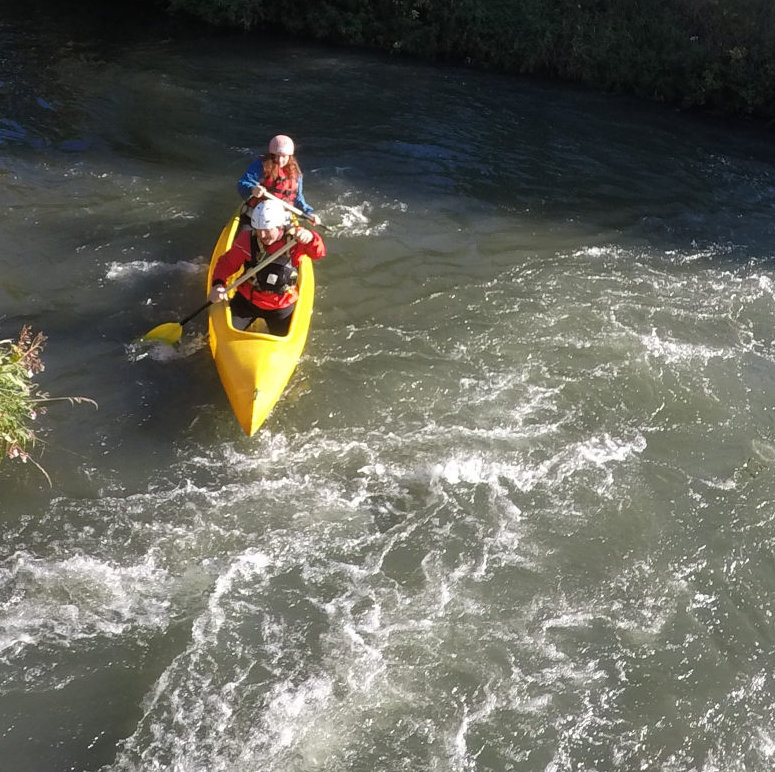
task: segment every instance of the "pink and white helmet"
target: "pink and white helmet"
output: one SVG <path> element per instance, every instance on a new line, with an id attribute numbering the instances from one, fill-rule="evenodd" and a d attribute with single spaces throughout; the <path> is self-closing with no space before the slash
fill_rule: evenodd
<path id="1" fill-rule="evenodd" d="M 285 135 L 276 135 L 270 140 L 269 147 L 269 153 L 277 155 L 293 155 L 295 149 L 294 144 L 291 138 Z"/>

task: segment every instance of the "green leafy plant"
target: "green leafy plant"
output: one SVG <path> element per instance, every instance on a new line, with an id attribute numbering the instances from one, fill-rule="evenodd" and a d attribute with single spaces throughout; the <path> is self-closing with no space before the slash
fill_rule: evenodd
<path id="1" fill-rule="evenodd" d="M 10 339 L 0 340 L 0 460 L 5 457 L 25 462 L 29 461 L 36 466 L 51 485 L 51 479 L 40 463 L 31 457 L 30 450 L 40 439 L 30 426 L 39 416 L 45 413 L 47 404 L 58 401 L 66 401 L 72 403 L 90 403 L 97 407 L 96 402 L 86 397 L 53 397 L 42 391 L 34 381 L 35 376 L 45 369 L 40 356 L 47 338 L 40 332 L 33 335 L 31 328 L 25 325 L 16 341 Z"/>

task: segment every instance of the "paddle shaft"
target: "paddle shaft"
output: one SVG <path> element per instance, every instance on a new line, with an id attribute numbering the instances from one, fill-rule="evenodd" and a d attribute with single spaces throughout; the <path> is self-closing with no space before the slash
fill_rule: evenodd
<path id="1" fill-rule="evenodd" d="M 241 276 L 225 288 L 228 293 L 253 276 L 263 268 L 290 250 L 297 242 L 295 239 L 291 239 L 281 249 L 271 254 L 241 275 Z M 182 326 L 213 304 L 209 299 L 207 302 L 183 319 L 178 322 Z"/>
<path id="2" fill-rule="evenodd" d="M 265 192 L 264 195 L 269 198 L 279 201 L 285 208 L 293 213 L 306 219 L 321 228 L 328 229 L 328 226 L 326 226 L 321 223 L 315 223 L 314 218 L 310 215 L 305 213 L 301 210 L 279 197 L 273 194 L 264 188 Z"/>

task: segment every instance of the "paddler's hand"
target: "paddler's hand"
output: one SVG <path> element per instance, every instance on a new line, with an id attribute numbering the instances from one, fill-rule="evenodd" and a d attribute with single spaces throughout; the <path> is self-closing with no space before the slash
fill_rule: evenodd
<path id="1" fill-rule="evenodd" d="M 258 186 L 253 187 L 251 191 L 252 196 L 259 199 L 264 198 L 266 193 L 266 189 L 260 185 L 256 185 Z"/>
<path id="2" fill-rule="evenodd" d="M 321 219 L 318 215 L 314 213 L 310 213 L 308 216 L 313 224 L 316 225 L 320 225 L 321 223 Z"/>
<path id="3" fill-rule="evenodd" d="M 288 231 L 288 234 L 295 239 L 301 244 L 307 244 L 311 242 L 313 238 L 312 233 L 306 228 L 295 226 Z"/>
<path id="4" fill-rule="evenodd" d="M 219 284 L 212 287 L 208 297 L 209 302 L 214 304 L 220 302 L 224 301 L 228 299 L 228 294 L 224 285 Z"/>

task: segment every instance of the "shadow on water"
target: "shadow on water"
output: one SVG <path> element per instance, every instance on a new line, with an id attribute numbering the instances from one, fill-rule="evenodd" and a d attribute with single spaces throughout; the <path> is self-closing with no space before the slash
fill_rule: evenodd
<path id="1" fill-rule="evenodd" d="M 139 0 L 130 4 L 97 2 L 92 0 L 74 4 L 64 12 L 61 5 L 49 0 L 24 5 L 12 0 L 0 0 L 0 47 L 14 55 L 0 58 L 0 95 L 4 99 L 0 117 L 0 145 L 19 145 L 33 151 L 59 152 L 76 156 L 99 146 L 102 141 L 97 133 L 83 132 L 79 126 L 79 115 L 73 104 L 78 102 L 65 80 L 59 77 L 76 63 L 93 68 L 95 77 L 109 68 L 111 62 L 128 50 L 168 40 L 207 35 L 218 36 L 219 32 L 184 15 L 172 17 L 165 13 L 157 0 Z M 157 112 L 164 113 L 161 104 Z"/>

